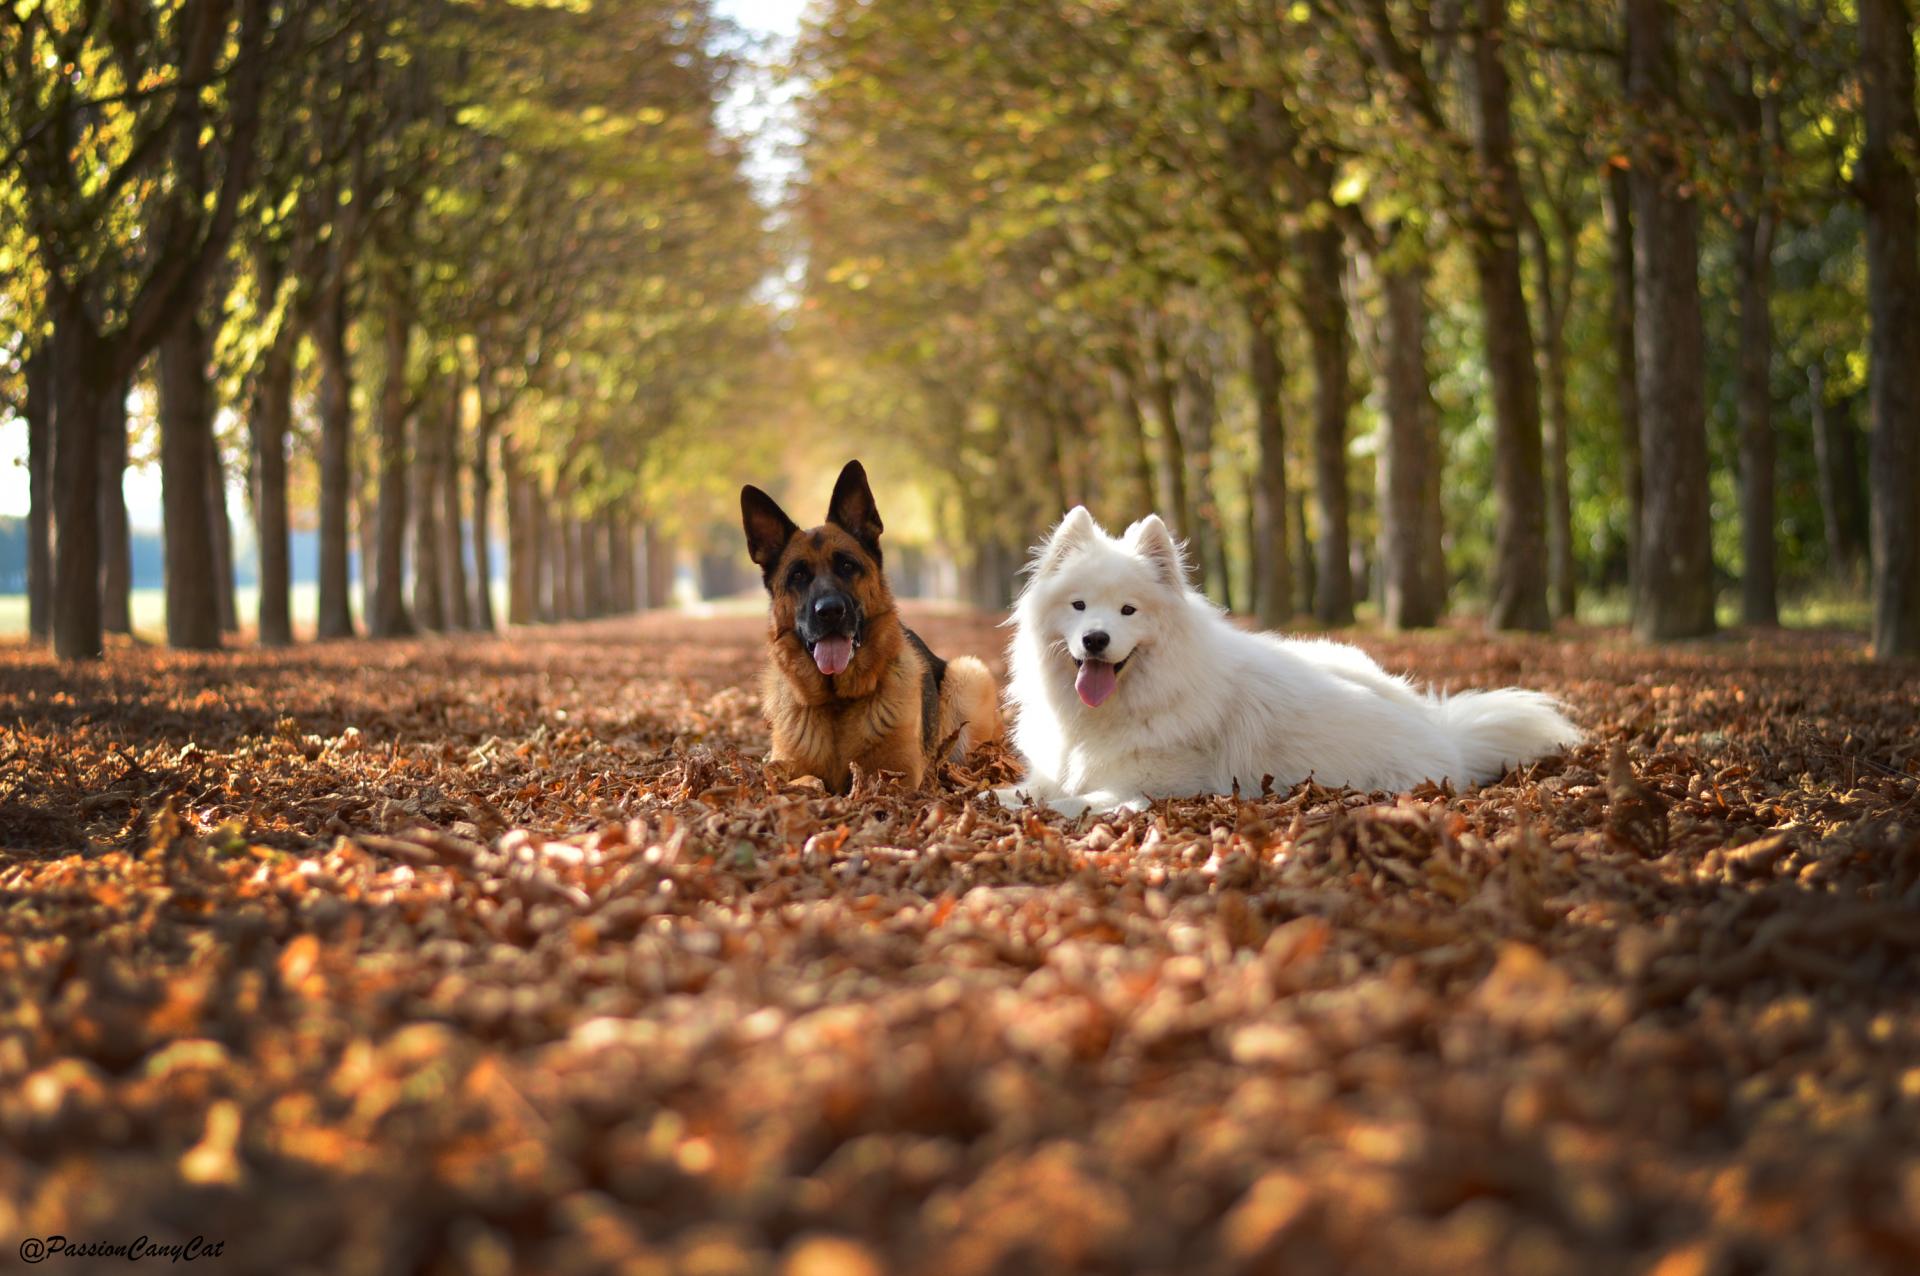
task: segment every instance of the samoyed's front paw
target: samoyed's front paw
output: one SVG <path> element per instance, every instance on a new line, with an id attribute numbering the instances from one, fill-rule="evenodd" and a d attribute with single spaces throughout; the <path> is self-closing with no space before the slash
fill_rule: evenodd
<path id="1" fill-rule="evenodd" d="M 1069 796 L 1063 796 L 1051 800 L 1046 804 L 1054 811 L 1068 818 L 1076 817 L 1090 809 L 1091 805 L 1087 799 Z"/>
<path id="2" fill-rule="evenodd" d="M 991 794 L 1003 808 L 1017 809 L 1028 804 L 1031 800 L 1029 794 L 1016 785 L 992 789 Z"/>
<path id="3" fill-rule="evenodd" d="M 1130 795 L 1107 792 L 1089 794 L 1085 800 L 1085 809 L 1090 809 L 1100 813 L 1137 813 L 1147 810 L 1151 803 L 1147 797 L 1140 795 Z"/>

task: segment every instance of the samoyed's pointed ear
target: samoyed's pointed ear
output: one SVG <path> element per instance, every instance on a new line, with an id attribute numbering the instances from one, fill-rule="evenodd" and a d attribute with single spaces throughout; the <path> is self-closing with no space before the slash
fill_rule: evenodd
<path id="1" fill-rule="evenodd" d="M 1102 529 L 1083 505 L 1077 505 L 1065 515 L 1035 552 L 1032 574 L 1037 579 L 1047 576 L 1059 568 L 1073 551 L 1089 543 L 1097 536 L 1103 534 Z"/>
<path id="2" fill-rule="evenodd" d="M 1150 514 L 1129 527 L 1125 538 L 1139 557 L 1148 563 L 1165 583 L 1174 588 L 1184 588 L 1187 583 L 1187 565 L 1182 548 L 1158 514 Z"/>

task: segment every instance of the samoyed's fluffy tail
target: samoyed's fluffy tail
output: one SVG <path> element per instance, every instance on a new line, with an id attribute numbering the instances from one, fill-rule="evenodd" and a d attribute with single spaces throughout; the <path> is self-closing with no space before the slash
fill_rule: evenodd
<path id="1" fill-rule="evenodd" d="M 1460 751 L 1463 765 L 1473 783 L 1485 783 L 1503 774 L 1509 767 L 1580 742 L 1583 733 L 1563 714 L 1557 702 L 1543 692 L 1509 689 L 1466 691 L 1434 700 L 1435 720 Z"/>

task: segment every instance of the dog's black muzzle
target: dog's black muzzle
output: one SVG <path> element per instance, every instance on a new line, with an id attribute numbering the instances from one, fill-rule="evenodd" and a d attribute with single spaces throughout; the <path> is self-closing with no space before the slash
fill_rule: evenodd
<path id="1" fill-rule="evenodd" d="M 795 628 L 802 642 L 810 649 L 823 638 L 838 636 L 849 637 L 858 647 L 863 636 L 864 612 L 856 598 L 842 589 L 828 585 L 809 589 L 797 611 Z"/>

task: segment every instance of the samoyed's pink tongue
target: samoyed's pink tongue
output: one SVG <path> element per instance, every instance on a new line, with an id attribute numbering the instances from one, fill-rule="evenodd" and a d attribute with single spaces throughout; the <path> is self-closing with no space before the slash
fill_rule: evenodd
<path id="1" fill-rule="evenodd" d="M 1113 693 L 1117 684 L 1116 666 L 1110 662 L 1088 659 L 1080 665 L 1076 679 L 1076 690 L 1083 703 L 1090 707 L 1098 707 Z"/>
<path id="2" fill-rule="evenodd" d="M 849 665 L 853 651 L 853 644 L 850 637 L 834 636 L 820 639 L 813 647 L 812 654 L 821 673 L 832 676 L 842 673 Z"/>

